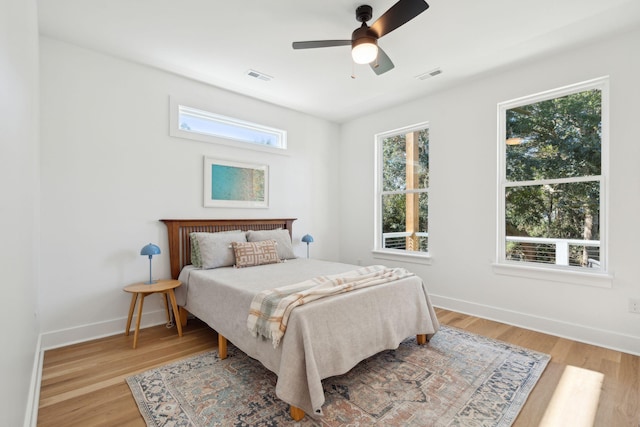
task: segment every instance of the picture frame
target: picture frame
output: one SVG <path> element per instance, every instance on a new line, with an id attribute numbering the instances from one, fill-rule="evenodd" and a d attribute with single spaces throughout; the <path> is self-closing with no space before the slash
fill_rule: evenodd
<path id="1" fill-rule="evenodd" d="M 269 204 L 269 165 L 240 162 L 220 159 L 204 156 L 204 207 L 249 208 L 267 208 Z"/>

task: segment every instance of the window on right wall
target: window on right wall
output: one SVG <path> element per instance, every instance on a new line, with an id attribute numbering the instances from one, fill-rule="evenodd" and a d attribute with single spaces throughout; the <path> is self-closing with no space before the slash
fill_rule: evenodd
<path id="1" fill-rule="evenodd" d="M 606 217 L 606 194 L 608 147 L 608 78 L 602 78 L 499 104 L 499 162 L 498 263 L 570 271 L 602 273 L 607 272 Z"/>

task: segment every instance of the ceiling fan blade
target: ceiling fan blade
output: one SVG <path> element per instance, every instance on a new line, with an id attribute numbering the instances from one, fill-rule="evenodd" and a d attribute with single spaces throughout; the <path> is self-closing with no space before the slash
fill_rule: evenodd
<path id="1" fill-rule="evenodd" d="M 394 64 L 385 52 L 378 46 L 378 55 L 376 60 L 370 63 L 370 67 L 378 76 L 394 68 Z"/>
<path id="2" fill-rule="evenodd" d="M 292 45 L 293 49 L 299 49 L 320 48 L 327 47 L 340 46 L 351 45 L 351 40 L 321 40 L 319 41 L 311 41 L 293 42 Z"/>
<path id="3" fill-rule="evenodd" d="M 400 0 L 390 8 L 372 24 L 370 28 L 377 34 L 379 38 L 396 29 L 416 17 L 430 6 L 423 0 Z"/>

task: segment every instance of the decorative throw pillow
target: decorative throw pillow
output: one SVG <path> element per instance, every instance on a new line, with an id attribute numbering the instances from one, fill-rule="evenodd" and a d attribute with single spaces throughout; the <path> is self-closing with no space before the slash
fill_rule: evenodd
<path id="1" fill-rule="evenodd" d="M 293 251 L 291 238 L 289 233 L 290 232 L 284 229 L 278 229 L 272 230 L 249 231 L 246 233 L 248 242 L 252 242 L 268 240 L 273 240 L 277 242 L 277 249 L 278 255 L 281 260 L 291 259 L 296 257 Z"/>
<path id="2" fill-rule="evenodd" d="M 195 235 L 197 233 L 190 233 L 191 255 L 191 263 L 194 267 L 198 268 L 202 268 L 202 260 L 200 251 L 198 241 Z"/>
<path id="3" fill-rule="evenodd" d="M 251 242 L 233 242 L 231 243 L 235 257 L 235 267 L 239 268 L 276 263 L 280 262 L 276 247 L 276 240 L 263 240 L 265 241 Z"/>
<path id="4" fill-rule="evenodd" d="M 212 233 L 204 232 L 196 232 L 190 233 L 191 243 L 191 262 L 196 268 L 208 269 L 234 265 L 234 254 L 230 244 L 233 242 L 246 242 L 246 236 L 244 232 L 240 230 Z"/>

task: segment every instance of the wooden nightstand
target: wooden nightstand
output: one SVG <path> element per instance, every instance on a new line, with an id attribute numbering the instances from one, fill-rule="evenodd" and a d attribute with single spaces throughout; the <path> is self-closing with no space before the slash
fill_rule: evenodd
<path id="1" fill-rule="evenodd" d="M 138 296 L 140 296 L 140 300 L 134 336 L 133 346 L 134 350 L 137 346 L 140 323 L 142 315 L 144 299 L 146 296 L 155 293 L 163 293 L 167 315 L 167 321 L 170 322 L 169 303 L 169 298 L 175 316 L 178 316 L 178 310 L 175 296 L 174 289 L 182 285 L 181 281 L 175 280 L 160 280 L 153 284 L 138 283 L 126 286 L 123 291 L 132 293 L 132 298 L 130 306 L 125 333 L 128 337 L 133 314 Z M 178 331 L 178 335 L 182 338 L 182 326 L 178 317 L 175 321 Z"/>

